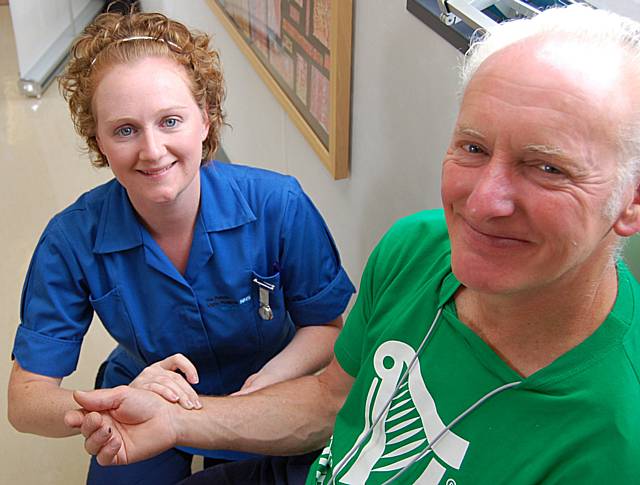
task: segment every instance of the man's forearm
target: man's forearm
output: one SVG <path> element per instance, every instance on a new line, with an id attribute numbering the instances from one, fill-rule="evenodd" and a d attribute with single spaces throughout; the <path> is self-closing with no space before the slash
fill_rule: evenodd
<path id="1" fill-rule="evenodd" d="M 352 382 L 351 377 L 343 378 L 337 387 L 335 380 L 327 379 L 326 372 L 319 376 L 308 376 L 274 385 L 246 396 L 215 398 L 202 398 L 203 409 L 198 411 L 187 411 L 176 406 L 175 412 L 177 440 L 179 445 L 213 449 L 227 449 L 277 455 L 298 454 L 321 448 L 331 435 L 337 413 L 344 401 Z M 330 366 L 328 373 L 337 371 Z"/>

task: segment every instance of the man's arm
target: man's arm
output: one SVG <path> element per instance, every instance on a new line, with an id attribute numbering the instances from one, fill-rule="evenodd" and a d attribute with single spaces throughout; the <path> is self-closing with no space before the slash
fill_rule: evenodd
<path id="1" fill-rule="evenodd" d="M 315 373 L 330 364 L 333 354 L 333 347 L 343 324 L 342 315 L 327 324 L 305 326 L 298 328 L 292 340 L 286 347 L 263 366 L 261 370 L 248 377 L 241 389 L 233 395 L 247 394 L 276 383 Z"/>
<path id="2" fill-rule="evenodd" d="M 81 429 L 87 451 L 96 456 L 101 465 L 133 463 L 150 457 L 177 445 L 214 449 L 227 449 L 276 455 L 299 454 L 322 447 L 331 435 L 337 413 L 344 402 L 354 380 L 345 372 L 334 358 L 326 370 L 316 376 L 307 376 L 271 386 L 246 396 L 201 397 L 203 408 L 199 410 L 186 410 L 161 398 L 153 393 L 124 386 L 117 388 L 75 394 L 76 400 L 85 410 L 68 412 L 65 420 L 68 425 Z"/>

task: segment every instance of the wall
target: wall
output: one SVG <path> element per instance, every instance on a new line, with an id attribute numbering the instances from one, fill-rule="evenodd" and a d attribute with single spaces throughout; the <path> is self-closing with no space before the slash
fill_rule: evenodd
<path id="1" fill-rule="evenodd" d="M 333 182 L 308 145 L 207 6 L 207 0 L 192 0 L 180 3 L 169 0 L 142 0 L 143 9 L 161 11 L 214 36 L 213 44 L 220 50 L 228 89 L 226 108 L 232 128 L 223 134 L 223 145 L 231 160 L 284 172 L 296 176 L 324 215 L 340 249 L 346 269 L 356 284 L 369 253 L 379 238 L 394 220 L 415 211 L 440 206 L 439 193 L 440 165 L 450 134 L 457 106 L 456 92 L 458 52 L 405 10 L 405 0 L 354 0 L 351 178 Z M 640 20 L 640 0 L 591 0 L 596 4 Z M 627 240 L 624 256 L 636 276 L 640 278 L 640 235 Z"/>
<path id="2" fill-rule="evenodd" d="M 640 0 L 590 0 L 591 4 L 600 8 L 607 9 L 623 15 L 627 16 L 636 20 L 640 20 Z"/>
<path id="3" fill-rule="evenodd" d="M 320 161 L 207 6 L 206 0 L 194 0 L 179 3 L 166 0 L 148 0 L 142 2 L 144 10 L 161 10 L 193 27 L 214 34 L 214 46 L 220 50 L 228 88 L 226 107 L 231 128 L 224 132 L 223 145 L 231 160 L 295 175 L 326 218 L 338 245 L 348 273 L 357 283 L 367 257 L 379 238 L 397 218 L 425 208 L 438 207 L 440 163 L 449 138 L 456 108 L 456 75 L 457 51 L 406 11 L 404 1 L 372 0 L 355 1 L 353 45 L 352 136 L 351 178 L 339 181 L 332 180 Z"/>
<path id="4" fill-rule="evenodd" d="M 215 33 L 215 42 L 222 51 L 229 93 L 226 105 L 232 127 L 224 133 L 224 145 L 232 159 L 295 174 L 318 205 L 332 228 L 348 271 L 356 283 L 370 249 L 394 219 L 424 207 L 438 206 L 439 163 L 452 125 L 455 102 L 455 51 L 404 10 L 403 0 L 357 0 L 354 33 L 353 149 L 351 179 L 335 182 L 214 17 L 204 0 L 163 1 L 155 4 L 195 27 Z M 73 201 L 81 193 L 111 176 L 108 171 L 91 170 L 71 126 L 65 104 L 53 85 L 39 101 L 30 100 L 19 95 L 16 84 L 17 66 L 8 8 L 3 6 L 0 10 L 0 44 L 8 48 L 0 52 L 0 162 L 6 173 L 0 181 L 0 217 L 12 229 L 0 239 L 2 251 L 2 308 L 7 309 L 0 317 L 2 352 L 6 359 L 0 385 L 5 390 L 11 363 L 8 358 L 19 319 L 19 302 L 21 285 L 36 241 L 50 217 Z M 88 460 L 80 437 L 58 440 L 17 433 L 5 420 L 0 422 L 0 483 L 65 485 L 83 483 Z M 62 383 L 69 388 L 90 389 L 98 364 L 113 347 L 113 342 L 101 325 L 94 324 L 85 340 L 78 371 Z M 0 395 L 0 407 L 6 410 L 6 392 Z M 13 0 L 24 7 L 36 0 Z"/>
<path id="5" fill-rule="evenodd" d="M 10 6 L 13 26 L 15 34 L 19 67 L 19 71 L 22 77 L 31 69 L 47 50 L 65 31 L 79 14 L 92 0 L 58 0 L 54 1 L 46 0 L 14 0 Z"/>
<path id="6" fill-rule="evenodd" d="M 74 201 L 81 193 L 111 178 L 110 171 L 93 169 L 81 149 L 80 140 L 76 138 L 66 104 L 53 84 L 39 100 L 22 96 L 17 89 L 18 66 L 12 26 L 8 6 L 0 6 L 0 82 L 0 165 L 2 169 L 0 180 L 0 220 L 3 226 L 0 232 L 0 329 L 0 407 L 3 417 L 0 421 L 0 484 L 41 485 L 72 485 L 84 483 L 89 459 L 83 448 L 83 441 L 79 436 L 60 441 L 16 432 L 6 418 L 8 377 L 12 364 L 10 357 L 17 326 L 19 321 L 20 299 L 22 285 L 32 253 L 42 231 L 51 217 Z M 97 367 L 115 345 L 99 322 L 94 322 L 84 341 L 77 372 L 63 382 L 64 387 L 72 389 L 92 389 Z M 24 0 L 12 0 L 11 5 L 19 5 Z"/>

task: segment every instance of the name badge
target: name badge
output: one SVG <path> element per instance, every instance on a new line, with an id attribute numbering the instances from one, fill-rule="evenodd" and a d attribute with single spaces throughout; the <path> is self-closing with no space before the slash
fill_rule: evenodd
<path id="1" fill-rule="evenodd" d="M 274 317 L 273 312 L 270 306 L 270 294 L 275 290 L 275 285 L 262 281 L 255 277 L 252 281 L 258 286 L 259 294 L 259 306 L 258 313 L 261 319 L 266 320 L 272 320 Z"/>

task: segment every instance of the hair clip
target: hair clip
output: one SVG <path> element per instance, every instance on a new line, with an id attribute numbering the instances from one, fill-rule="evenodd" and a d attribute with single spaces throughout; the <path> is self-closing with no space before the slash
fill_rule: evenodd
<path id="1" fill-rule="evenodd" d="M 179 46 L 175 43 L 161 38 L 149 36 L 132 36 L 126 38 L 115 41 L 116 44 L 127 42 L 135 40 L 150 40 L 162 42 L 179 51 L 181 50 Z M 102 49 L 94 58 L 91 62 L 91 66 L 93 66 L 97 58 L 102 51 Z"/>

